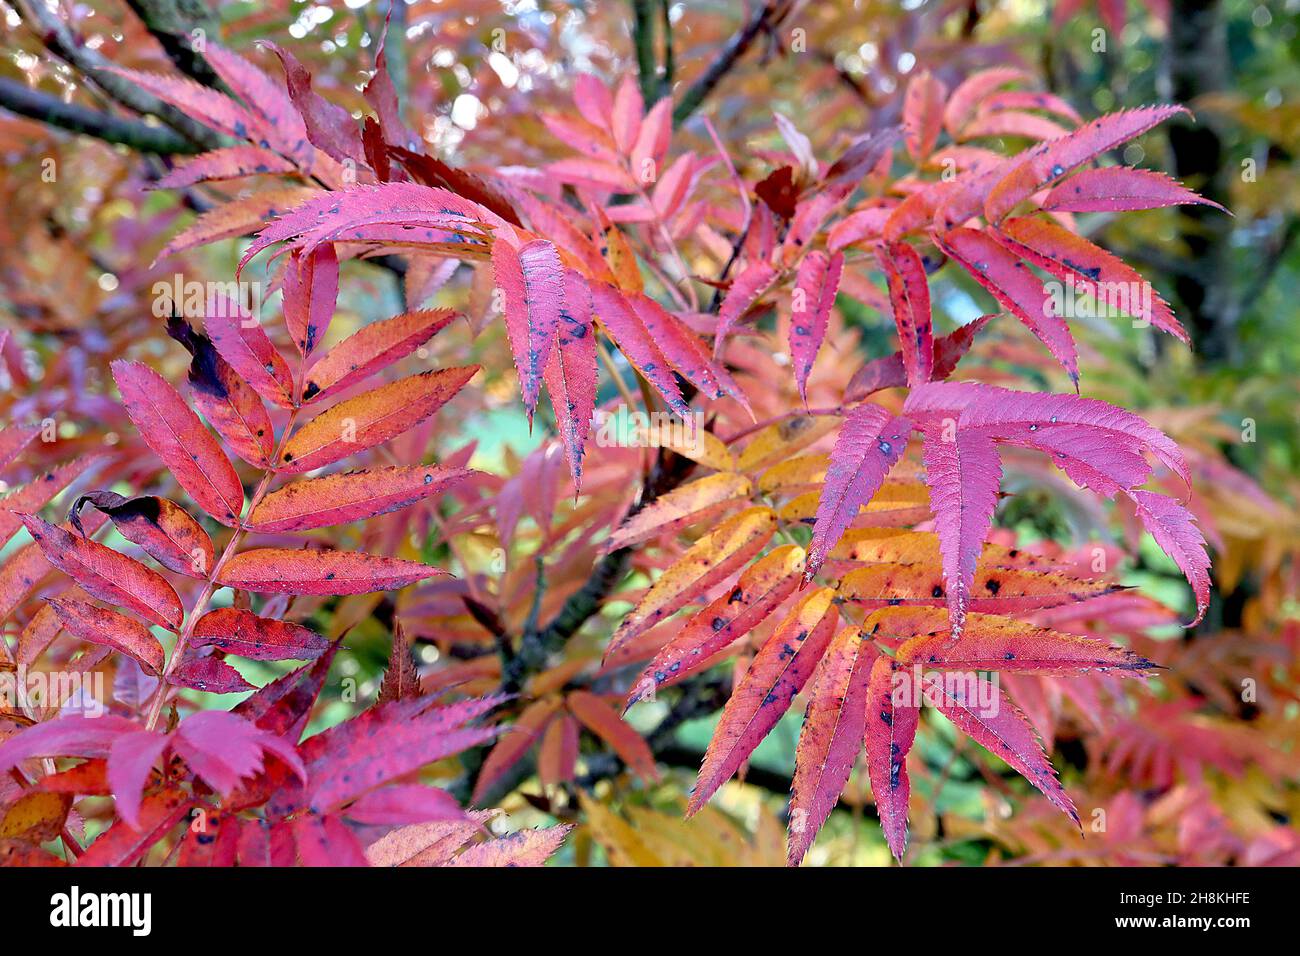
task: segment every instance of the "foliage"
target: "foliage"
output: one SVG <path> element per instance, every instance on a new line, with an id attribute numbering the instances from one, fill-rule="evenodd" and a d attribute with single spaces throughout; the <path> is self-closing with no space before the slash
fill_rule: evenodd
<path id="1" fill-rule="evenodd" d="M 1296 742 L 1295 509 L 1233 465 L 1236 431 L 1213 403 L 1175 408 L 1122 352 L 1149 352 L 1192 384 L 1215 380 L 1178 351 L 1208 337 L 1201 312 L 1190 326 L 1103 232 L 1163 214 L 1226 223 L 1225 203 L 1121 156 L 1188 118 L 1181 104 L 1091 110 L 933 5 L 868 13 L 891 55 L 850 69 L 828 50 L 849 11 L 767 2 L 689 82 L 675 82 L 674 34 L 705 48 L 736 26 L 714 14 L 668 13 L 656 36 L 639 16 L 628 51 L 620 12 L 511 17 L 490 4 L 363 11 L 321 49 L 280 11 L 237 19 L 182 58 L 131 13 L 124 36 L 76 55 L 58 31 L 95 26 L 20 2 L 16 14 L 124 108 L 164 124 L 81 115 L 82 131 L 136 150 L 115 152 L 15 119 L 3 128 L 25 159 L 2 182 L 13 198 L 50 150 L 61 197 L 14 203 L 3 304 L 24 325 L 0 344 L 8 372 L 0 462 L 17 487 L 0 500 L 1 668 L 19 689 L 33 672 L 56 690 L 7 700 L 0 730 L 0 851 L 9 864 L 344 865 L 539 865 L 548 859 L 638 865 L 920 861 L 1280 863 L 1296 860 Z M 778 60 L 809 53 L 839 85 L 802 112 L 777 74 L 728 81 L 756 43 Z M 578 26 L 620 51 L 551 73 Z M 450 108 L 420 59 L 441 63 L 462 91 Z M 883 834 L 861 850 L 858 813 L 871 804 Z M 927 27 L 941 37 L 903 67 L 901 53 Z M 84 186 L 100 158 L 115 170 L 94 196 Z M 70 283 L 68 264 L 111 281 Z M 781 795 L 756 800 L 733 777 Z M 708 804 L 717 795 L 749 828 Z M 1113 31 L 1124 11 L 1100 5 Z"/>

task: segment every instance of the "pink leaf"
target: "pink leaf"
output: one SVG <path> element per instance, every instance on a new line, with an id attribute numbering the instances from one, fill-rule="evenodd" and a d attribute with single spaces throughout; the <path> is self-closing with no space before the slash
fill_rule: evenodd
<path id="1" fill-rule="evenodd" d="M 910 678 L 891 658 L 880 656 L 874 661 L 869 677 L 864 740 L 868 773 L 878 816 L 892 855 L 901 861 L 907 845 L 908 804 L 910 794 L 910 781 L 906 766 L 906 757 L 913 744 L 919 720 L 919 705 L 909 698 Z"/>
<path id="2" fill-rule="evenodd" d="M 805 257 L 798 270 L 792 298 L 790 332 L 790 346 L 796 381 L 802 399 L 807 404 L 806 384 L 827 329 L 828 319 L 838 290 L 844 263 L 844 255 L 838 252 L 829 257 L 821 251 L 813 251 Z"/>
<path id="3" fill-rule="evenodd" d="M 828 554 L 857 515 L 861 506 L 867 503 L 879 489 L 889 471 L 904 453 L 912 426 L 908 420 L 893 416 L 880 406 L 865 404 L 851 409 L 846 415 L 834 448 L 820 498 L 804 578 L 810 582 Z"/>
<path id="4" fill-rule="evenodd" d="M 495 281 L 504 294 L 505 321 L 530 422 L 539 396 L 542 378 L 561 319 L 566 290 L 563 269 L 555 246 L 546 240 L 531 240 L 516 250 L 500 239 L 492 244 L 492 258 Z"/>
<path id="5" fill-rule="evenodd" d="M 1137 513 L 1156 542 L 1175 562 L 1186 576 L 1194 591 L 1196 602 L 1196 615 L 1188 626 L 1193 626 L 1202 620 L 1208 608 L 1210 597 L 1209 557 L 1206 551 L 1204 537 L 1195 525 L 1191 513 L 1171 498 L 1154 492 L 1135 490 L 1128 493 L 1136 505 Z"/>

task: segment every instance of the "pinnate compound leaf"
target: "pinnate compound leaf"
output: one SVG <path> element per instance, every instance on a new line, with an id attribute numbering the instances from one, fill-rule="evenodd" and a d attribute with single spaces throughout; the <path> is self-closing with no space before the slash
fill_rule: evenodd
<path id="1" fill-rule="evenodd" d="M 478 370 L 478 365 L 420 373 L 382 386 L 334 405 L 309 422 L 291 437 L 281 455 L 280 472 L 292 474 L 309 471 L 334 462 L 397 436 L 429 417 L 458 392 Z"/>
<path id="2" fill-rule="evenodd" d="M 829 552 L 858 513 L 861 506 L 869 502 L 882 485 L 886 476 L 905 450 L 912 426 L 908 420 L 894 416 L 878 405 L 865 404 L 851 409 L 846 415 L 838 438 L 834 447 L 817 511 L 805 580 L 809 582 L 817 572 Z"/>
<path id="3" fill-rule="evenodd" d="M 76 535 L 32 515 L 23 515 L 22 521 L 50 564 L 69 575 L 90 594 L 105 601 L 128 609 L 154 623 L 172 630 L 179 629 L 183 616 L 182 605 L 176 592 L 162 576 L 134 560 L 90 539 Z"/>
<path id="4" fill-rule="evenodd" d="M 178 482 L 199 506 L 224 525 L 237 525 L 244 500 L 242 484 L 218 443 L 173 388 L 155 371 L 141 363 L 120 360 L 112 362 L 112 372 L 129 416 L 144 440 L 167 466 Z"/>
<path id="5" fill-rule="evenodd" d="M 866 727 L 869 681 L 873 663 L 878 655 L 871 641 L 865 640 L 859 627 L 846 627 L 837 634 L 825 652 L 812 686 L 813 690 L 796 751 L 790 803 L 791 829 L 787 862 L 797 866 L 811 846 L 816 835 L 835 806 L 861 749 Z"/>
<path id="6" fill-rule="evenodd" d="M 447 573 L 440 569 L 413 561 L 353 551 L 258 548 L 237 554 L 224 564 L 217 583 L 237 589 L 261 593 L 344 595 L 397 589 L 420 580 Z"/>
<path id="7" fill-rule="evenodd" d="M 698 811 L 725 781 L 734 774 L 786 711 L 813 672 L 833 636 L 838 619 L 834 589 L 822 588 L 808 594 L 799 601 L 758 652 L 741 682 L 730 697 L 707 749 L 696 786 L 687 808 L 688 815 Z"/>

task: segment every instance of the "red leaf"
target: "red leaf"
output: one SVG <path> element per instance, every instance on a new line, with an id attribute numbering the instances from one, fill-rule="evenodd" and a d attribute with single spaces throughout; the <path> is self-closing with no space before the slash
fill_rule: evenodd
<path id="1" fill-rule="evenodd" d="M 121 821 L 114 824 L 97 838 L 75 864 L 80 867 L 119 867 L 130 866 L 141 859 L 186 816 L 193 802 L 189 795 L 179 790 L 168 790 L 162 793 L 146 797 L 141 804 L 136 825 Z"/>
<path id="2" fill-rule="evenodd" d="M 792 300 L 789 340 L 796 381 L 802 400 L 807 404 L 806 383 L 826 332 L 829 316 L 838 290 L 844 263 L 844 255 L 838 252 L 831 256 L 819 251 L 813 251 L 806 256 L 798 269 Z"/>
<path id="3" fill-rule="evenodd" d="M 138 562 L 92 540 L 75 535 L 30 514 L 21 518 L 49 562 L 75 580 L 89 593 L 107 602 L 127 608 L 153 622 L 174 631 L 182 623 L 183 611 L 178 595 L 163 577 Z"/>
<path id="4" fill-rule="evenodd" d="M 108 754 L 107 767 L 107 779 L 115 800 L 115 810 L 119 818 L 135 829 L 141 829 L 140 814 L 145 787 L 159 759 L 170 743 L 168 737 L 152 731 L 139 730 L 121 735 L 114 741 Z"/>
<path id="5" fill-rule="evenodd" d="M 260 548 L 239 553 L 224 564 L 218 577 L 218 583 L 237 589 L 261 593 L 345 595 L 397 589 L 420 580 L 447 573 L 437 568 L 411 561 L 359 552 Z"/>
<path id="6" fill-rule="evenodd" d="M 524 401 L 530 420 L 539 396 L 542 376 L 560 323 L 566 289 L 563 270 L 556 247 L 547 240 L 528 241 L 517 250 L 504 241 L 494 242 L 492 248 L 493 275 L 504 296 L 505 321 L 521 385 Z"/>
<path id="7" fill-rule="evenodd" d="M 292 375 L 285 360 L 276 349 L 258 320 L 237 301 L 215 294 L 209 296 L 204 316 L 204 328 L 218 353 L 264 399 L 282 407 L 292 407 L 294 398 Z"/>
<path id="8" fill-rule="evenodd" d="M 374 825 L 401 825 L 422 823 L 430 821 L 446 821 L 467 819 L 466 813 L 449 793 L 437 788 L 414 784 L 405 784 L 386 787 L 367 793 L 343 811 L 345 816 L 359 823 Z"/>
<path id="9" fill-rule="evenodd" d="M 142 496 L 129 499 L 109 491 L 95 491 L 82 496 L 74 503 L 69 516 L 74 527 L 85 537 L 78 513 L 84 503 L 89 503 L 107 515 L 124 538 L 138 545 L 148 554 L 169 570 L 206 580 L 214 560 L 214 550 L 210 538 L 196 520 L 177 504 L 167 499 L 153 496 Z"/>
<path id="10" fill-rule="evenodd" d="M 1197 194 L 1163 173 L 1122 166 L 1111 166 L 1081 171 L 1051 190 L 1040 204 L 1041 209 L 1062 212 L 1108 212 L 1166 207 L 1181 204 L 1203 204 L 1228 212 L 1221 205 Z"/>
<path id="11" fill-rule="evenodd" d="M 946 614 L 942 609 L 915 609 L 923 613 L 935 632 L 922 634 L 906 641 L 898 651 L 897 660 L 904 665 L 915 663 L 934 670 L 982 671 L 1059 676 L 1075 675 L 1093 671 L 1142 676 L 1156 665 L 1130 650 L 1100 641 L 1063 633 L 1010 618 L 984 614 L 970 614 L 960 641 L 953 643 L 948 632 Z"/>
<path id="12" fill-rule="evenodd" d="M 857 402 L 882 389 L 906 386 L 907 378 L 901 350 L 889 356 L 872 360 L 863 365 L 854 375 L 845 389 L 844 402 Z M 952 332 L 934 340 L 933 380 L 943 380 L 952 374 L 961 358 L 967 353 L 975 337 L 995 316 L 990 314 L 963 325 Z"/>
<path id="13" fill-rule="evenodd" d="M 361 163 L 364 152 L 356 122 L 347 110 L 329 102 L 313 91 L 311 74 L 291 53 L 268 41 L 263 41 L 264 45 L 279 57 L 284 68 L 289 96 L 302 117 L 307 138 L 318 148 L 341 164 L 350 161 Z"/>
<path id="14" fill-rule="evenodd" d="M 628 695 L 626 708 L 650 696 L 660 687 L 666 687 L 702 670 L 718 653 L 754 628 L 795 591 L 804 559 L 804 549 L 796 545 L 788 544 L 773 549 L 745 569 L 735 587 L 716 600 L 700 609 L 672 639 L 659 650 Z"/>
<path id="15" fill-rule="evenodd" d="M 576 489 L 580 487 L 585 442 L 594 413 L 598 381 L 595 332 L 592 322 L 592 302 L 590 290 L 580 274 L 571 269 L 565 271 L 565 295 L 556 332 L 556 341 L 543 375 Z"/>
<path id="16" fill-rule="evenodd" d="M 1040 279 L 1023 263 L 984 232 L 960 227 L 935 237 L 936 241 L 947 254 L 956 261 L 1005 308 L 1013 314 L 1043 342 L 1078 387 L 1078 363 L 1075 345 L 1066 322 L 1053 308 L 1052 298 Z"/>
<path id="17" fill-rule="evenodd" d="M 905 451 L 912 425 L 908 420 L 893 416 L 880 406 L 865 404 L 851 409 L 846 415 L 834 448 L 819 501 L 804 579 L 811 582 L 829 552 L 858 513 L 879 489 L 889 471 Z"/>
<path id="18" fill-rule="evenodd" d="M 259 396 L 216 351 L 207 336 L 196 332 L 181 318 L 174 316 L 168 321 L 168 334 L 182 344 L 193 356 L 188 374 L 191 396 L 196 407 L 240 458 L 260 468 L 269 467 L 274 445 L 274 431 L 271 421 Z"/>
<path id="19" fill-rule="evenodd" d="M 206 783 L 224 796 L 234 792 L 241 780 L 252 777 L 263 771 L 265 750 L 278 758 L 302 780 L 306 781 L 306 770 L 295 748 L 282 738 L 261 728 L 237 714 L 210 710 L 192 714 L 181 722 L 171 737 L 173 752 L 185 760 L 190 769 Z"/>
<path id="20" fill-rule="evenodd" d="M 74 714 L 41 723 L 19 731 L 0 742 L 0 773 L 5 773 L 29 759 L 40 757 L 64 757 L 107 758 L 113 744 L 120 736 L 140 730 L 134 722 L 110 713 L 92 717 Z"/>
<path id="21" fill-rule="evenodd" d="M 935 706 L 962 732 L 1003 760 L 1025 778 L 1079 826 L 1078 813 L 1060 783 L 1030 724 L 997 686 L 975 677 L 976 687 L 970 687 L 970 674 L 957 681 L 945 681 L 941 674 L 924 678 L 926 697 L 934 699 Z M 993 700 L 992 707 L 984 707 L 983 701 Z"/>
<path id="22" fill-rule="evenodd" d="M 309 815 L 295 818 L 291 825 L 299 859 L 304 867 L 369 867 L 362 845 L 356 837 L 341 820 L 333 816 L 320 817 Z"/>
<path id="23" fill-rule="evenodd" d="M 322 340 L 335 310 L 339 281 L 339 263 L 332 243 L 324 243 L 308 254 L 293 253 L 286 267 L 282 286 L 284 319 L 295 344 L 304 355 L 309 354 Z"/>
<path id="24" fill-rule="evenodd" d="M 927 276 L 920 256 L 910 244 L 899 241 L 886 243 L 878 247 L 877 255 L 885 271 L 908 384 L 914 386 L 931 380 L 934 370 L 934 348 L 931 307 Z"/>
<path id="25" fill-rule="evenodd" d="M 308 739 L 301 747 L 308 768 L 303 800 L 318 813 L 325 813 L 389 781 L 410 774 L 421 767 L 492 739 L 497 728 L 463 726 L 499 705 L 501 697 L 485 697 L 463 701 L 446 707 L 431 707 L 428 698 L 394 702 L 373 709 Z"/>
<path id="26" fill-rule="evenodd" d="M 1150 323 L 1185 342 L 1190 342 L 1188 335 L 1169 307 L 1139 273 L 1108 252 L 1052 222 L 1038 218 L 1016 218 L 1005 221 L 994 235 L 1012 250 L 1057 277 L 1087 291 L 1095 297 L 1098 309 L 1131 314 L 1134 319 Z"/>
<path id="27" fill-rule="evenodd" d="M 861 749 L 866 727 L 869 682 L 873 662 L 878 655 L 872 643 L 864 639 L 858 627 L 846 627 L 834 638 L 824 655 L 813 683 L 813 690 L 796 752 L 790 804 L 791 832 L 788 853 L 789 865 L 798 865 L 811 846 L 816 835 L 835 806 Z"/>
<path id="28" fill-rule="evenodd" d="M 607 658 L 626 642 L 674 613 L 700 594 L 723 581 L 738 570 L 767 544 L 776 528 L 776 513 L 765 507 L 753 507 L 731 517 L 700 538 L 671 566 L 648 589 L 635 609 L 624 618 L 606 650 Z"/>
<path id="29" fill-rule="evenodd" d="M 266 685 L 235 707 L 233 712 L 253 721 L 261 728 L 294 741 L 300 737 L 323 686 L 333 659 L 340 644 L 336 642 L 316 661 L 289 673 Z"/>
<path id="30" fill-rule="evenodd" d="M 834 589 L 822 588 L 808 594 L 796 605 L 755 656 L 746 674 L 727 702 L 705 755 L 698 781 L 687 808 L 687 815 L 696 813 L 721 785 L 734 774 L 786 711 L 813 671 L 833 636 L 838 617 Z"/>
<path id="31" fill-rule="evenodd" d="M 379 387 L 333 406 L 317 416 L 293 435 L 283 449 L 280 472 L 294 474 L 316 469 L 396 437 L 429 417 L 458 392 L 478 370 L 478 365 L 424 372 Z"/>
<path id="32" fill-rule="evenodd" d="M 752 414 L 747 397 L 723 365 L 712 360 L 704 344 L 683 321 L 642 293 L 629 293 L 627 298 L 654 344 L 677 371 L 710 398 L 719 399 L 728 394 L 737 400 L 746 411 Z"/>
<path id="33" fill-rule="evenodd" d="M 247 528 L 260 532 L 279 532 L 300 531 L 357 521 L 398 510 L 446 490 L 475 472 L 468 470 L 416 465 L 390 467 L 332 475 L 291 483 L 266 496 L 249 514 Z"/>
<path id="34" fill-rule="evenodd" d="M 909 154 L 919 162 L 932 152 L 940 130 L 944 98 L 947 92 L 944 84 L 926 71 L 913 76 L 908 84 L 904 100 L 903 121 L 905 140 Z"/>
<path id="35" fill-rule="evenodd" d="M 174 189 L 188 187 L 198 183 L 241 178 L 254 175 L 288 173 L 296 171 L 294 164 L 270 150 L 255 146 L 233 146 L 213 150 L 202 154 L 179 165 L 157 180 L 152 189 Z"/>
<path id="36" fill-rule="evenodd" d="M 957 138 L 982 101 L 991 93 L 1000 87 L 1016 81 L 1028 81 L 1033 78 L 1022 69 L 1008 67 L 997 67 L 979 71 L 969 76 L 954 89 L 944 109 L 943 117 L 944 125 L 952 137 Z"/>
<path id="37" fill-rule="evenodd" d="M 112 362 L 112 371 L 130 418 L 146 443 L 164 462 L 181 485 L 197 504 L 223 524 L 235 526 L 243 506 L 243 488 L 236 473 L 217 442 L 171 386 L 157 373 L 143 364 L 119 360 Z"/>
<path id="38" fill-rule="evenodd" d="M 948 427 L 944 422 L 924 427 L 923 461 L 939 538 L 953 637 L 961 634 L 982 544 L 990 527 L 997 500 L 1001 476 L 1001 464 L 992 440 L 981 433 L 963 431 L 954 422 L 952 435 L 946 434 Z"/>
<path id="39" fill-rule="evenodd" d="M 481 766 L 470 802 L 477 805 L 490 793 L 495 785 L 539 738 L 549 721 L 562 706 L 562 700 L 552 697 L 542 699 L 529 704 L 505 731 L 490 752 Z"/>
<path id="40" fill-rule="evenodd" d="M 247 692 L 255 689 L 234 667 L 215 657 L 191 657 L 182 661 L 170 674 L 169 681 L 176 685 L 212 694 L 227 694 Z"/>
<path id="41" fill-rule="evenodd" d="M 895 694 L 897 689 L 907 690 L 910 679 L 905 671 L 898 673 L 898 665 L 890 658 L 882 656 L 876 659 L 870 672 L 866 713 L 865 747 L 868 773 L 877 810 L 888 845 L 894 857 L 901 862 L 907 844 L 908 803 L 910 795 L 910 781 L 906 766 L 906 757 L 913 744 L 919 720 L 919 707 L 909 700 L 906 693 Z M 902 688 L 894 676 L 900 673 Z"/>
<path id="42" fill-rule="evenodd" d="M 623 721 L 615 710 L 603 699 L 589 692 L 579 690 L 571 692 L 565 699 L 569 709 L 589 730 L 608 744 L 630 769 L 645 781 L 657 781 L 659 777 L 653 754 L 643 737 Z"/>
<path id="43" fill-rule="evenodd" d="M 1186 111 L 1182 106 L 1165 106 L 1146 107 L 1107 114 L 1065 135 L 1041 144 L 1026 152 L 1021 162 L 992 188 L 984 202 L 984 217 L 991 223 L 999 222 L 1021 202 L 1065 176 L 1068 172 L 1148 130 L 1172 116 Z"/>
<path id="44" fill-rule="evenodd" d="M 735 324 L 748 312 L 777 279 L 777 270 L 765 261 L 757 261 L 746 267 L 734 281 L 721 303 L 714 345 L 714 358 L 719 358 L 725 345 L 727 335 Z"/>
<path id="45" fill-rule="evenodd" d="M 115 649 L 133 658 L 142 664 L 148 672 L 155 676 L 161 673 L 165 664 L 165 653 L 160 643 L 143 625 L 119 613 L 83 602 L 69 599 L 50 599 L 48 603 L 52 606 L 67 631 L 82 640 Z"/>
<path id="46" fill-rule="evenodd" d="M 432 309 L 403 313 L 388 319 L 366 325 L 331 349 L 315 363 L 307 373 L 303 391 L 303 400 L 310 402 L 344 389 L 374 374 L 416 350 L 455 319 L 458 314 L 448 309 Z"/>
<path id="47" fill-rule="evenodd" d="M 248 611 L 236 608 L 220 608 L 208 612 L 198 619 L 193 628 L 191 646 L 197 648 L 212 646 L 224 652 L 249 659 L 270 661 L 291 659 L 312 660 L 324 653 L 330 645 L 328 641 L 308 628 L 293 623 L 260 617 Z"/>
<path id="48" fill-rule="evenodd" d="M 627 359 L 663 397 L 672 411 L 685 419 L 690 413 L 690 407 L 683 399 L 667 359 L 625 297 L 616 289 L 602 282 L 592 282 L 590 286 L 594 308 L 600 320 Z"/>

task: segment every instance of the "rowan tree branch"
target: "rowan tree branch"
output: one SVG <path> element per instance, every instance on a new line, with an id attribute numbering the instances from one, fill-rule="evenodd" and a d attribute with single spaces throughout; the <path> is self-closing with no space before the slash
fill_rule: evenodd
<path id="1" fill-rule="evenodd" d="M 145 116 L 154 116 L 192 143 L 206 150 L 227 144 L 227 139 L 124 78 L 110 71 L 114 64 L 100 52 L 84 44 L 58 15 L 40 0 L 15 0 L 15 9 L 50 52 L 78 71 L 121 105 Z"/>
<path id="2" fill-rule="evenodd" d="M 762 33 L 774 28 L 788 15 L 794 5 L 790 0 L 767 0 L 750 19 L 727 43 L 715 59 L 685 92 L 673 111 L 673 126 L 679 126 L 690 116 L 744 55 Z"/>
<path id="3" fill-rule="evenodd" d="M 95 137 L 109 143 L 123 145 L 144 153 L 164 155 L 191 154 L 201 151 L 199 147 L 165 127 L 148 125 L 140 121 L 117 117 L 73 103 L 67 103 L 54 95 L 30 88 L 20 82 L 0 77 L 0 106 L 12 112 L 62 129 Z"/>
<path id="4" fill-rule="evenodd" d="M 127 4 L 149 31 L 158 41 L 167 55 L 180 71 L 205 86 L 224 89 L 224 85 L 202 54 L 195 49 L 198 37 L 209 38 L 218 36 L 219 22 L 204 0 L 126 0 Z"/>

